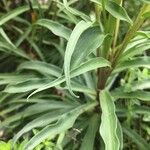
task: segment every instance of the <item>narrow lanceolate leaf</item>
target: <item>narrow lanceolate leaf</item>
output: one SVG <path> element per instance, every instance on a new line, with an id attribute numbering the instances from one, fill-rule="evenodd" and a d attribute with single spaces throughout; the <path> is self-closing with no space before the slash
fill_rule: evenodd
<path id="1" fill-rule="evenodd" d="M 101 57 L 95 57 L 97 58 L 93 58 L 83 63 L 78 67 L 72 70 L 71 72 L 71 76 L 74 77 L 89 71 L 92 70 L 103 67 L 109 66 L 110 68 L 110 62 L 105 59 Z"/>
<path id="2" fill-rule="evenodd" d="M 136 58 L 129 60 L 121 62 L 117 65 L 113 73 L 121 72 L 122 71 L 129 68 L 142 67 L 150 68 L 150 57 L 136 57 Z"/>
<path id="3" fill-rule="evenodd" d="M 150 149 L 150 145 L 148 144 L 144 138 L 143 138 L 132 129 L 124 127 L 123 128 L 123 132 L 135 143 L 140 150 L 149 150 Z"/>
<path id="4" fill-rule="evenodd" d="M 24 74 L 18 74 L 8 73 L 10 74 L 4 73 L 0 73 L 0 79 L 1 83 L 2 81 L 6 84 L 10 84 L 23 82 L 24 80 L 24 82 L 29 80 L 33 78 L 36 78 L 36 76 L 29 74 L 28 75 Z"/>
<path id="5" fill-rule="evenodd" d="M 148 39 L 150 39 L 150 31 L 138 31 L 137 34 L 138 35 L 145 37 Z"/>
<path id="6" fill-rule="evenodd" d="M 90 1 L 95 3 L 101 5 L 100 1 L 98 0 L 90 0 Z"/>
<path id="7" fill-rule="evenodd" d="M 51 32 L 60 37 L 62 37 L 68 40 L 70 36 L 71 32 L 71 30 L 63 25 L 57 22 L 51 20 L 45 19 L 41 19 L 37 21 L 36 24 L 37 25 L 43 26 L 44 27 L 50 30 Z"/>
<path id="8" fill-rule="evenodd" d="M 123 88 L 119 88 L 121 89 L 117 89 L 111 92 L 111 93 L 115 100 L 120 99 L 138 99 L 144 101 L 150 101 L 150 92 L 143 91 L 139 90 L 138 91 L 130 92 L 128 93 L 124 92 Z"/>
<path id="9" fill-rule="evenodd" d="M 29 10 L 30 10 L 29 6 L 24 6 L 20 7 L 11 11 L 10 11 L 4 15 L 0 18 L 0 26 L 1 26 L 10 20 L 15 18 L 17 16 Z M 39 9 L 39 7 L 35 5 L 32 7 L 35 9 Z M 48 7 L 46 6 L 42 6 L 42 9 L 46 9 Z"/>
<path id="10" fill-rule="evenodd" d="M 92 96 L 96 95 L 96 93 L 94 89 L 90 88 L 85 85 L 83 85 L 80 83 L 76 82 L 72 82 L 72 87 L 73 91 L 75 91 L 85 93 L 90 94 L 90 96 L 94 95 Z M 67 89 L 67 87 L 63 87 L 63 89 Z"/>
<path id="11" fill-rule="evenodd" d="M 65 111 L 69 111 L 69 109 L 61 109 L 57 110 L 53 111 L 55 112 L 50 112 L 43 115 L 33 120 L 26 125 L 14 136 L 13 140 L 14 144 L 24 133 L 26 133 L 31 130 L 38 127 L 42 127 L 47 125 L 59 119 L 64 112 L 65 114 Z"/>
<path id="12" fill-rule="evenodd" d="M 81 145 L 80 150 L 93 150 L 94 144 L 96 133 L 98 129 L 100 119 L 99 121 L 99 116 L 100 115 L 96 114 L 89 120 L 89 125 L 86 132 Z"/>
<path id="13" fill-rule="evenodd" d="M 130 57 L 137 55 L 143 54 L 143 52 L 149 49 L 150 49 L 150 40 L 145 42 L 144 42 L 140 45 L 138 47 L 138 45 L 129 49 L 123 53 L 120 59 L 120 60 L 124 60 L 129 58 Z"/>
<path id="14" fill-rule="evenodd" d="M 76 9 L 70 7 L 67 1 L 68 0 L 63 0 L 64 5 L 67 10 L 68 11 L 72 14 L 76 16 L 78 16 L 82 18 L 82 19 L 86 21 L 90 21 L 90 17 L 85 14 L 84 13 L 79 11 Z"/>
<path id="15" fill-rule="evenodd" d="M 77 43 L 77 42 L 81 35 L 85 30 L 91 26 L 91 23 L 88 23 L 84 21 L 82 21 L 78 23 L 74 29 L 71 35 L 67 44 L 65 55 L 64 62 L 64 70 L 66 81 L 68 88 L 72 95 L 74 95 L 74 94 L 71 89 L 70 80 L 70 66 L 72 55 L 75 49 L 75 47 Z"/>
<path id="16" fill-rule="evenodd" d="M 61 116 L 61 117 L 58 122 L 57 122 L 54 124 L 48 126 L 43 129 L 30 140 L 25 147 L 26 150 L 31 150 L 35 148 L 36 146 L 49 137 L 52 136 L 59 134 L 66 131 L 67 130 L 72 127 L 75 121 L 79 115 L 88 110 L 93 108 L 98 104 L 94 103 L 92 103 L 88 104 L 82 105 L 76 108 Z"/>
<path id="17" fill-rule="evenodd" d="M 72 56 L 71 65 L 71 69 L 72 69 L 76 67 L 82 63 L 87 57 L 88 55 L 97 49 L 97 48 L 101 46 L 106 36 L 101 33 L 100 28 L 96 26 L 97 27 L 92 27 L 88 29 L 85 31 L 84 32 L 79 39 L 76 45 L 74 52 Z"/>
<path id="18" fill-rule="evenodd" d="M 56 101 L 52 101 L 52 100 L 49 102 L 42 102 L 34 104 L 28 107 L 23 111 L 14 115 L 12 115 L 8 117 L 0 124 L 0 128 L 5 127 L 23 118 L 24 118 L 38 114 L 42 113 L 46 113 L 46 112 L 50 111 L 50 112 L 63 109 L 68 110 L 69 108 L 73 108 L 72 107 L 70 104 Z M 34 103 L 36 100 L 36 102 L 40 101 L 40 99 L 36 99 L 34 100 L 33 98 Z M 26 99 L 25 98 L 24 102 L 27 103 Z"/>
<path id="19" fill-rule="evenodd" d="M 119 140 L 120 146 L 119 150 L 123 150 L 123 133 L 121 125 L 118 119 L 117 126 L 117 135 Z"/>
<path id="20" fill-rule="evenodd" d="M 117 121 L 118 123 L 117 117 L 115 113 L 115 105 L 113 101 L 113 99 L 108 91 L 104 90 L 100 92 L 100 103 L 102 111 L 101 122 L 100 129 L 100 133 L 105 144 L 105 150 L 119 150 L 120 146 L 120 144 L 117 134 L 117 128 L 118 124 Z"/>
<path id="21" fill-rule="evenodd" d="M 49 78 L 41 79 L 43 78 L 38 79 L 40 78 L 34 78 L 32 79 L 31 79 L 27 81 L 23 81 L 19 83 L 7 86 L 4 91 L 4 92 L 11 93 L 22 93 L 34 90 L 43 86 L 49 82 L 50 82 L 53 80 Z"/>
<path id="22" fill-rule="evenodd" d="M 150 89 L 150 79 L 146 79 L 148 80 L 136 81 L 138 82 L 133 82 L 131 89 L 131 91 L 143 90 L 144 89 Z"/>
<path id="23" fill-rule="evenodd" d="M 99 57 L 98 58 L 94 58 L 86 62 L 81 64 L 81 65 L 74 69 L 70 72 L 70 78 L 72 78 L 87 72 L 92 70 L 95 69 L 102 67 L 110 67 L 110 62 L 109 62 L 103 58 Z M 29 95 L 29 97 L 35 94 L 36 93 L 37 93 L 44 90 L 58 85 L 64 82 L 65 80 L 65 76 L 63 76 L 57 79 L 52 82 L 51 82 L 40 88 L 35 91 Z"/>
<path id="24" fill-rule="evenodd" d="M 112 1 L 108 1 L 106 4 L 106 6 L 105 6 L 107 11 L 114 17 L 118 19 L 126 21 L 131 24 L 132 24 L 132 21 L 128 15 L 125 9 L 116 3 Z"/>
<path id="25" fill-rule="evenodd" d="M 29 8 L 28 6 L 22 6 L 24 7 L 20 7 L 11 11 L 4 15 L 0 18 L 0 26 L 7 22 L 8 21 L 21 14 L 27 11 Z"/>
<path id="26" fill-rule="evenodd" d="M 33 70 L 38 72 L 44 75 L 49 75 L 57 77 L 60 77 L 61 73 L 61 69 L 59 67 L 55 66 L 55 65 L 40 61 L 29 61 L 25 62 L 21 64 L 20 65 L 18 68 L 18 70 Z"/>

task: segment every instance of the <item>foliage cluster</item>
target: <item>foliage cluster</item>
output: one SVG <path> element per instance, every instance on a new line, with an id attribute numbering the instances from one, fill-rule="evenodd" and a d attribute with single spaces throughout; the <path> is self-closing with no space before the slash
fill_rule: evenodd
<path id="1" fill-rule="evenodd" d="M 94 150 L 150 150 L 150 125 L 149 127 L 150 119 L 150 55 L 149 51 L 150 47 L 150 0 L 26 0 L 1 0 L 0 3 L 0 133 L 1 135 L 0 150 L 9 150 L 13 147 L 16 150 Z"/>

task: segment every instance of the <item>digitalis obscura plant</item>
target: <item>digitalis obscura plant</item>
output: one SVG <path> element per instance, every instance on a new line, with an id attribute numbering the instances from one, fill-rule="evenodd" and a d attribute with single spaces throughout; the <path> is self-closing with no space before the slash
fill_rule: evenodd
<path id="1" fill-rule="evenodd" d="M 148 0 L 89 0 L 51 0 L 44 2 L 36 0 L 20 1 L 16 3 L 4 0 L 0 4 L 1 11 L 0 16 L 0 77 L 1 92 L 0 93 L 0 110 L 1 122 L 0 127 L 6 140 L 13 138 L 11 146 L 16 150 L 15 144 L 24 141 L 21 150 L 36 150 L 40 149 L 63 150 L 141 150 L 150 150 L 150 129 L 149 125 L 150 119 L 150 110 L 149 106 L 150 96 L 150 55 L 149 51 L 150 47 L 150 1 Z"/>

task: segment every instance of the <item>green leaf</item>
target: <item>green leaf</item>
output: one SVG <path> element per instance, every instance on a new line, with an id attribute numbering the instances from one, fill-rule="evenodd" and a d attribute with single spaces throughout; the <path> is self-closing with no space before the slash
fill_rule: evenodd
<path id="1" fill-rule="evenodd" d="M 137 145 L 140 150 L 149 150 L 150 149 L 150 145 L 147 143 L 145 139 L 144 139 L 132 129 L 125 127 L 123 127 L 123 132 Z"/>
<path id="2" fill-rule="evenodd" d="M 43 129 L 30 140 L 25 147 L 26 150 L 32 150 L 34 148 L 44 140 L 48 138 L 49 136 L 53 135 L 53 136 L 61 133 L 67 130 L 72 127 L 75 121 L 79 115 L 86 111 L 95 107 L 96 105 L 96 103 L 88 103 L 90 104 L 85 104 L 78 107 L 74 109 L 63 115 L 62 116 L 60 120 L 59 118 L 59 121 L 54 124 L 48 126 Z"/>
<path id="3" fill-rule="evenodd" d="M 100 28 L 96 26 L 97 27 L 92 27 L 84 31 L 84 32 L 79 39 L 76 45 L 74 52 L 72 56 L 71 65 L 71 69 L 75 68 L 76 67 L 82 63 L 87 57 L 90 54 L 94 51 L 98 49 L 97 48 L 101 46 L 106 36 L 102 34 L 101 33 Z"/>
<path id="4" fill-rule="evenodd" d="M 84 93 L 89 94 L 95 96 L 96 94 L 95 90 L 91 88 L 89 88 L 85 85 L 80 84 L 82 83 L 75 82 L 71 82 L 72 84 L 72 90 L 75 91 Z M 69 89 L 67 87 L 63 87 L 63 89 Z"/>
<path id="5" fill-rule="evenodd" d="M 14 104 L 16 105 L 12 105 L 12 106 L 0 111 L 0 115 L 3 116 L 7 114 L 12 112 L 13 111 L 18 109 L 23 106 L 22 104 L 18 105 Z"/>
<path id="6" fill-rule="evenodd" d="M 0 43 L 0 51 L 2 51 L 6 53 L 7 54 L 8 53 L 9 54 L 13 53 L 12 54 L 26 59 L 30 60 L 32 58 L 28 58 L 30 57 L 21 49 L 19 49 L 13 46 L 9 43 L 8 44 L 8 40 L 6 44 L 6 41 L 1 40 Z"/>
<path id="7" fill-rule="evenodd" d="M 92 70 L 103 67 L 109 66 L 109 68 L 111 64 L 110 63 L 110 62 L 105 59 L 101 57 L 95 57 L 97 58 L 92 58 L 87 61 L 83 63 L 79 66 L 72 70 L 70 74 L 74 77 L 89 71 Z"/>
<path id="8" fill-rule="evenodd" d="M 120 146 L 119 137 L 118 139 L 117 132 L 117 128 L 118 124 L 117 121 L 118 123 L 117 117 L 115 113 L 115 105 L 113 101 L 113 99 L 108 91 L 104 90 L 100 92 L 100 104 L 102 111 L 101 122 L 100 129 L 100 133 L 105 144 L 105 150 L 119 150 Z"/>
<path id="9" fill-rule="evenodd" d="M 146 115 L 150 116 L 150 108 L 147 106 L 137 106 L 133 108 L 133 112 L 136 114 L 139 114 Z"/>
<path id="10" fill-rule="evenodd" d="M 83 20 L 87 21 L 91 21 L 89 16 L 88 16 L 82 12 L 81 12 L 76 9 L 70 7 L 67 1 L 68 0 L 63 0 L 64 5 L 67 10 L 68 11 L 72 14 L 76 16 L 78 16 L 82 18 Z"/>
<path id="11" fill-rule="evenodd" d="M 65 81 L 65 77 L 63 76 L 51 82 L 46 84 L 40 88 L 39 88 L 33 92 L 28 96 L 28 99 L 33 95 L 41 91 L 45 90 L 49 88 L 54 87 L 64 82 Z"/>
<path id="12" fill-rule="evenodd" d="M 0 26 L 1 26 L 10 20 L 15 18 L 17 16 L 31 9 L 30 8 L 29 6 L 23 6 L 21 7 L 20 7 L 16 9 L 10 11 L 4 15 L 2 15 L 2 17 L 0 19 Z M 38 6 L 36 5 L 33 6 L 34 9 L 38 9 Z M 48 7 L 46 6 L 42 6 L 42 9 L 46 9 Z"/>
<path id="13" fill-rule="evenodd" d="M 86 62 L 81 64 L 81 65 L 74 69 L 70 72 L 70 77 L 72 78 L 84 73 L 85 73 L 94 69 L 98 69 L 97 68 L 110 66 L 110 62 L 109 62 L 103 58 L 99 57 L 95 58 L 94 58 Z M 42 87 L 36 90 L 28 96 L 28 98 L 35 94 L 36 93 L 44 90 L 58 85 L 64 82 L 65 81 L 65 77 L 63 76 L 59 78 L 50 83 L 49 83 Z"/>
<path id="14" fill-rule="evenodd" d="M 82 33 L 92 25 L 90 21 L 90 23 L 84 22 L 86 21 L 82 21 L 78 23 L 71 34 L 71 35 L 67 44 L 66 51 L 65 50 L 64 66 L 64 70 L 66 82 L 69 90 L 71 94 L 75 96 L 71 89 L 70 78 L 70 66 L 72 55 L 75 49 L 77 42 L 79 39 Z"/>
<path id="15" fill-rule="evenodd" d="M 96 114 L 89 120 L 89 125 L 86 132 L 81 145 L 80 150 L 93 150 L 94 146 L 94 144 L 96 133 L 98 129 L 100 119 L 99 121 L 99 116 L 100 115 Z"/>
<path id="16" fill-rule="evenodd" d="M 63 109 L 68 109 L 73 107 L 73 105 L 67 103 L 56 101 L 51 100 L 50 102 L 43 102 L 35 104 L 32 105 L 28 107 L 23 111 L 16 114 L 8 117 L 0 124 L 0 128 L 10 125 L 10 123 L 13 123 L 23 118 L 25 118 L 33 115 L 37 115 L 44 112 L 57 110 L 58 108 L 58 110 Z M 28 100 L 25 99 L 26 103 L 28 103 L 30 103 L 26 101 Z M 36 99 L 37 101 L 41 99 Z M 30 101 L 32 102 L 32 98 Z"/>
<path id="17" fill-rule="evenodd" d="M 45 19 L 42 19 L 38 20 L 35 24 L 35 25 L 39 25 L 44 27 L 48 29 L 53 33 L 58 36 L 65 38 L 67 41 L 69 39 L 71 32 L 72 31 L 68 28 L 57 22 L 51 20 Z"/>
<path id="18" fill-rule="evenodd" d="M 48 79 L 44 79 L 40 78 L 41 79 L 37 78 L 34 78 L 36 79 L 30 79 L 27 81 L 23 81 L 17 84 L 12 85 L 8 85 L 5 89 L 4 92 L 11 93 L 22 93 L 34 90 L 43 86 L 49 82 L 50 82 L 53 80 L 49 78 Z"/>
<path id="19" fill-rule="evenodd" d="M 145 79 L 147 80 L 137 81 L 136 83 L 136 81 L 132 83 L 131 91 L 135 91 L 139 90 L 148 89 L 150 88 L 150 79 Z"/>
<path id="20" fill-rule="evenodd" d="M 0 26 L 4 24 L 8 21 L 21 14 L 27 11 L 28 9 L 29 11 L 29 7 L 27 6 L 22 6 L 24 7 L 20 7 L 11 11 L 10 11 L 4 15 L 0 18 Z"/>
<path id="21" fill-rule="evenodd" d="M 150 57 L 145 57 L 147 56 L 143 57 L 137 57 L 130 60 L 128 60 L 121 62 L 118 64 L 113 72 L 114 73 L 120 72 L 129 68 L 134 68 L 143 67 L 150 68 Z"/>
<path id="22" fill-rule="evenodd" d="M 98 0 L 90 0 L 90 1 L 95 3 L 101 5 L 100 1 Z"/>
<path id="23" fill-rule="evenodd" d="M 120 143 L 120 147 L 119 150 L 123 150 L 123 141 L 124 143 L 123 138 L 123 134 L 122 127 L 119 121 L 118 119 L 117 126 L 117 132 L 116 130 L 118 138 Z"/>
<path id="24" fill-rule="evenodd" d="M 60 77 L 62 72 L 60 68 L 56 66 L 55 65 L 40 61 L 28 61 L 26 62 L 25 62 L 19 65 L 18 69 L 19 71 L 22 70 L 33 70 L 38 72 L 44 75 L 49 75 L 57 77 Z"/>
<path id="25" fill-rule="evenodd" d="M 7 74 L 9 73 L 1 73 L 0 76 L 0 84 L 16 84 L 24 81 L 24 82 L 34 78 L 36 78 L 36 76 L 35 75 L 27 74 L 17 74 L 13 73 L 15 74 L 11 73 Z"/>
<path id="26" fill-rule="evenodd" d="M 123 53 L 120 59 L 121 61 L 129 58 L 130 57 L 137 55 L 139 55 L 143 53 L 145 51 L 149 49 L 150 49 L 150 41 L 145 41 L 147 42 L 142 42 L 142 44 L 138 45 L 135 46 L 129 49 Z"/>
<path id="27" fill-rule="evenodd" d="M 150 101 L 150 92 L 142 91 L 140 90 L 136 91 L 127 93 L 123 91 L 125 90 L 123 88 L 119 88 L 115 90 L 111 92 L 111 93 L 115 100 L 120 99 L 118 98 L 123 99 L 138 99 L 144 101 Z"/>
<path id="28" fill-rule="evenodd" d="M 54 112 L 50 112 L 40 116 L 41 117 L 38 117 L 27 124 L 14 136 L 13 141 L 15 144 L 17 140 L 25 133 L 26 133 L 31 130 L 35 128 L 42 127 L 43 127 L 55 121 L 59 120 L 59 119 L 63 113 L 64 113 L 70 110 L 70 108 L 68 109 L 63 109 L 55 110 Z"/>
<path id="29" fill-rule="evenodd" d="M 145 37 L 148 39 L 150 39 L 150 31 L 138 31 L 137 34 L 138 35 Z"/>
<path id="30" fill-rule="evenodd" d="M 16 76 L 14 82 L 19 82 L 18 84 L 10 85 L 5 88 L 4 92 L 11 93 L 20 93 L 29 91 L 40 88 L 49 83 L 51 83 L 51 86 L 53 86 L 52 81 L 53 78 L 33 78 L 29 79 L 27 78 L 25 82 L 24 80 L 26 79 L 21 79 L 20 83 Z M 83 63 L 78 67 L 71 72 L 71 77 L 74 77 L 94 69 L 101 67 L 110 66 L 110 63 L 106 60 L 100 57 L 99 57 L 88 60 L 87 62 Z M 41 62 L 35 61 L 29 61 L 31 62 L 26 62 L 22 64 L 19 68 L 19 70 L 22 69 L 30 69 L 34 70 L 39 71 L 43 74 L 53 75 L 61 75 L 58 73 L 60 73 L 59 69 L 54 70 L 55 68 L 55 66 L 50 66 L 52 65 Z M 87 88 L 81 89 L 83 88 L 73 84 L 73 89 L 80 91 L 80 90 L 85 92 L 86 91 L 92 94 L 96 94 L 90 89 L 85 89 Z M 11 79 L 9 80 L 3 81 L 3 85 L 4 83 L 6 84 L 10 82 L 11 81 L 12 83 L 12 78 L 10 75 Z M 64 82 L 64 78 L 62 78 L 59 83 L 57 79 L 57 81 L 59 84 L 63 82 Z M 22 77 L 20 76 L 19 76 L 20 78 Z M 56 83 L 55 86 L 57 85 Z M 9 79 L 9 76 L 8 77 Z"/>
<path id="31" fill-rule="evenodd" d="M 128 15 L 125 9 L 116 3 L 112 1 L 109 1 L 107 2 L 105 7 L 108 12 L 114 17 L 118 19 L 126 21 L 131 24 L 132 24 L 132 21 Z"/>

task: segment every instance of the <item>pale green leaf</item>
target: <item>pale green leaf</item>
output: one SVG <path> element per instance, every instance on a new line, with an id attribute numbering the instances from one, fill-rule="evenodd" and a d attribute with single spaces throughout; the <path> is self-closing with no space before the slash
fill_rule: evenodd
<path id="1" fill-rule="evenodd" d="M 62 37 L 66 39 L 67 41 L 69 39 L 71 32 L 72 31 L 68 28 L 57 22 L 51 20 L 45 19 L 41 19 L 39 20 L 34 24 L 42 26 L 49 29 L 51 32 L 60 37 Z"/>
<path id="2" fill-rule="evenodd" d="M 25 62 L 19 65 L 18 69 L 19 71 L 22 70 L 33 70 L 38 72 L 44 75 L 49 75 L 57 77 L 60 77 L 61 73 L 62 72 L 60 68 L 56 66 L 55 65 L 40 61 L 29 61 Z"/>
<path id="3" fill-rule="evenodd" d="M 120 146 L 120 143 L 118 138 L 120 138 L 117 135 L 117 123 L 118 125 L 117 121 L 118 123 L 117 117 L 115 113 L 115 105 L 113 101 L 113 99 L 108 91 L 104 90 L 100 92 L 100 104 L 102 111 L 101 121 L 100 130 L 100 135 L 101 135 L 103 140 L 105 144 L 105 150 L 119 150 Z"/>
<path id="4" fill-rule="evenodd" d="M 107 2 L 105 7 L 108 12 L 114 17 L 118 19 L 126 21 L 131 24 L 132 24 L 132 21 L 128 15 L 126 11 L 123 7 L 112 1 L 109 1 Z"/>
<path id="5" fill-rule="evenodd" d="M 101 5 L 100 1 L 98 0 L 90 0 L 90 1 L 95 3 Z"/>
<path id="6" fill-rule="evenodd" d="M 101 57 L 97 57 L 95 58 L 89 59 L 89 60 L 83 63 L 82 64 L 71 71 L 71 76 L 77 76 L 84 73 L 89 71 L 92 70 L 103 67 L 109 66 L 109 68 L 111 64 L 110 63 L 110 62 L 105 59 Z"/>
<path id="7" fill-rule="evenodd" d="M 1 73 L 0 76 L 0 84 L 16 84 L 24 81 L 24 82 L 34 78 L 36 78 L 36 76 L 35 75 L 27 74 L 22 74 L 8 73 Z"/>
<path id="8" fill-rule="evenodd" d="M 10 20 L 15 18 L 17 16 L 29 10 L 30 10 L 29 6 L 21 6 L 23 7 L 19 7 L 15 9 L 10 11 L 4 15 L 0 18 L 0 26 L 1 26 Z M 46 6 L 42 6 L 42 9 L 46 9 L 48 7 Z M 34 5 L 33 8 L 38 9 L 38 6 Z"/>
<path id="9" fill-rule="evenodd" d="M 84 22 L 86 21 L 82 21 L 78 23 L 71 34 L 71 35 L 67 44 L 66 51 L 65 50 L 64 66 L 64 70 L 66 81 L 68 88 L 72 95 L 74 95 L 74 94 L 71 89 L 70 78 L 70 66 L 72 55 L 75 49 L 77 43 L 82 33 L 91 26 L 91 21 L 90 23 Z"/>
<path id="10" fill-rule="evenodd" d="M 150 89 L 150 79 L 145 80 L 137 81 L 136 81 L 132 83 L 131 91 L 134 91 L 146 89 Z"/>
<path id="11" fill-rule="evenodd" d="M 138 30 L 137 35 L 140 35 L 149 39 L 150 39 L 150 31 L 139 31 Z"/>
<path id="12" fill-rule="evenodd" d="M 0 43 L 0 51 L 2 51 L 6 53 L 18 56 L 29 60 L 32 58 L 28 58 L 30 57 L 21 49 L 15 47 L 9 44 L 8 41 L 6 44 L 6 41 L 1 40 Z"/>
<path id="13" fill-rule="evenodd" d="M 120 98 L 121 99 L 138 99 L 144 101 L 150 101 L 150 92 L 142 91 L 140 90 L 132 92 L 132 91 L 128 93 L 123 91 L 125 90 L 123 88 L 119 88 L 111 92 L 112 95 L 115 99 L 116 100 Z"/>
<path id="14" fill-rule="evenodd" d="M 105 37 L 106 37 L 105 35 L 101 34 L 101 32 L 99 28 L 99 27 L 95 26 L 97 27 L 92 27 L 88 29 L 85 31 L 84 32 L 79 39 L 76 45 L 74 52 L 72 56 L 71 65 L 71 69 L 75 68 L 76 67 L 82 63 L 87 57 L 91 52 L 92 54 L 92 52 L 97 50 L 97 48 L 101 46 L 103 42 Z"/>
<path id="15" fill-rule="evenodd" d="M 113 72 L 114 73 L 120 72 L 127 69 L 131 68 L 135 68 L 142 67 L 150 68 L 150 57 L 145 57 L 147 56 L 143 57 L 137 57 L 130 60 L 128 60 L 121 62 L 118 64 Z"/>
<path id="16" fill-rule="evenodd" d="M 143 42 L 141 45 L 137 46 L 134 47 L 128 50 L 123 53 L 120 59 L 121 61 L 125 59 L 129 59 L 128 58 L 133 56 L 142 54 L 143 52 L 150 49 L 150 41 L 146 41 L 148 42 Z"/>
<path id="17" fill-rule="evenodd" d="M 22 93 L 34 90 L 43 86 L 49 82 L 50 82 L 53 80 L 49 78 L 48 79 L 44 79 L 34 78 L 36 79 L 32 78 L 34 79 L 30 79 L 27 81 L 23 81 L 17 84 L 12 85 L 8 85 L 5 89 L 4 92 L 11 93 Z"/>
<path id="18" fill-rule="evenodd" d="M 123 133 L 121 123 L 119 121 L 118 119 L 117 126 L 117 132 L 116 130 L 118 138 L 120 143 L 120 147 L 119 150 L 123 150 L 123 142 L 124 144 L 123 137 Z"/>
<path id="19" fill-rule="evenodd" d="M 86 62 L 81 64 L 81 65 L 74 69 L 70 72 L 70 77 L 72 78 L 84 73 L 85 73 L 94 69 L 96 69 L 102 67 L 107 67 L 109 66 L 110 68 L 110 62 L 109 62 L 103 58 L 99 57 L 95 58 L 94 58 Z M 30 94 L 28 98 L 36 93 L 44 90 L 58 85 L 64 82 L 65 81 L 65 77 L 63 76 L 59 78 L 50 83 L 49 83 L 33 92 L 33 93 Z"/>
<path id="20" fill-rule="evenodd" d="M 0 18 L 0 26 L 7 22 L 8 21 L 21 14 L 27 11 L 28 9 L 29 11 L 29 7 L 27 6 L 22 6 L 24 7 L 20 7 L 9 12 L 4 15 Z"/>
<path id="21" fill-rule="evenodd" d="M 17 121 L 23 118 L 25 118 L 33 115 L 37 115 L 44 112 L 57 110 L 58 108 L 58 110 L 63 109 L 68 109 L 73 107 L 74 106 L 67 103 L 56 101 L 51 100 L 50 102 L 43 102 L 35 104 L 32 105 L 28 107 L 23 111 L 14 115 L 8 117 L 0 124 L 0 128 L 10 125 L 10 123 L 12 123 Z M 26 103 L 28 103 L 30 103 L 26 101 L 28 100 L 25 99 Z M 32 98 L 31 101 L 32 103 Z M 37 100 L 39 100 L 38 98 Z"/>
<path id="22" fill-rule="evenodd" d="M 53 122 L 58 120 L 61 116 L 62 114 L 68 111 L 69 111 L 70 107 L 69 109 L 63 109 L 55 110 L 54 112 L 50 112 L 40 116 L 41 117 L 38 117 L 27 124 L 14 136 L 13 140 L 14 144 L 24 133 L 26 133 L 31 130 L 38 127 L 43 127 Z"/>
<path id="23" fill-rule="evenodd" d="M 85 85 L 80 84 L 82 83 L 73 82 L 72 80 L 71 85 L 72 83 L 72 90 L 75 91 L 84 93 L 89 94 L 95 96 L 96 94 L 95 90 L 91 88 L 89 88 Z M 63 87 L 63 89 L 69 89 L 67 87 Z"/>
<path id="24" fill-rule="evenodd" d="M 68 11 L 72 14 L 76 16 L 78 16 L 82 18 L 83 20 L 87 21 L 91 21 L 89 16 L 88 16 L 82 12 L 78 11 L 78 10 L 71 7 L 69 5 L 67 1 L 68 0 L 63 0 L 64 5 L 67 10 Z"/>
<path id="25" fill-rule="evenodd" d="M 61 133 L 67 130 L 72 127 L 75 121 L 79 115 L 88 110 L 96 106 L 96 103 L 91 103 L 89 104 L 85 104 L 78 107 L 74 109 L 63 115 L 62 116 L 60 120 L 54 124 L 51 125 L 46 127 L 43 129 L 30 140 L 25 147 L 26 150 L 32 150 L 34 148 L 44 140 L 53 135 L 53 136 Z"/>

